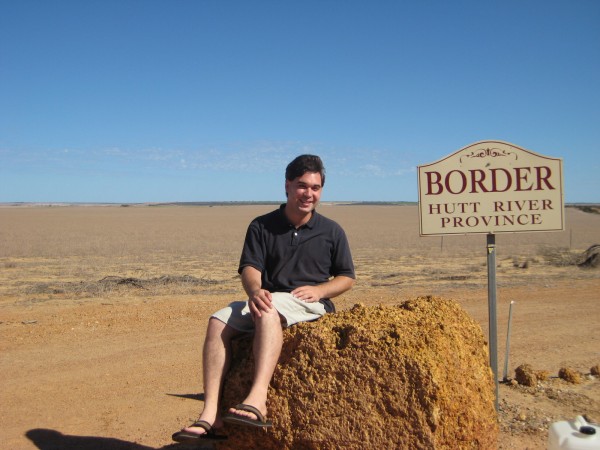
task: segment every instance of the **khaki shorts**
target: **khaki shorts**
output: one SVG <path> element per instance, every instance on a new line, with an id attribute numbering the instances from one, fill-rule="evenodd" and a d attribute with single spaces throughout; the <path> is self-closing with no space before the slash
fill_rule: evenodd
<path id="1" fill-rule="evenodd" d="M 318 302 L 308 303 L 298 299 L 289 293 L 276 292 L 272 294 L 272 303 L 275 308 L 284 319 L 283 326 L 290 326 L 300 322 L 312 321 L 321 317 L 326 313 L 325 308 L 322 303 Z M 254 322 L 251 316 L 247 301 L 237 301 L 231 303 L 226 307 L 216 312 L 211 316 L 239 331 L 244 332 L 254 332 Z"/>

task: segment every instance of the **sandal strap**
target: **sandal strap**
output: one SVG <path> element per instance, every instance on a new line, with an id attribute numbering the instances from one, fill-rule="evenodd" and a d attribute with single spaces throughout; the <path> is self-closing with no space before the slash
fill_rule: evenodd
<path id="1" fill-rule="evenodd" d="M 264 423 L 266 421 L 264 415 L 255 407 L 251 405 L 245 404 L 242 403 L 235 406 L 235 410 L 236 409 L 248 412 L 255 414 L 258 420 L 259 421 Z"/>
<path id="2" fill-rule="evenodd" d="M 188 428 L 195 427 L 203 428 L 204 429 L 206 433 L 210 432 L 212 428 L 212 425 L 206 421 L 202 420 L 198 420 L 188 427 Z"/>

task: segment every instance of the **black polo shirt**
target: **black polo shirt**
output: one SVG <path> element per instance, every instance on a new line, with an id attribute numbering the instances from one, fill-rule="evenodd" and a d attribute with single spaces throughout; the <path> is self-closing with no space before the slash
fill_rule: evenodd
<path id="1" fill-rule="evenodd" d="M 285 204 L 278 209 L 255 219 L 250 224 L 247 231 L 238 271 L 240 274 L 245 266 L 251 266 L 262 272 L 262 288 L 272 292 L 290 292 L 301 286 L 323 284 L 333 277 L 340 275 L 355 278 L 354 267 L 348 242 L 344 231 L 336 222 L 321 215 L 314 211 L 310 220 L 298 229 L 289 223 L 284 212 Z M 333 304 L 327 299 L 321 299 L 327 311 L 333 310 Z"/>

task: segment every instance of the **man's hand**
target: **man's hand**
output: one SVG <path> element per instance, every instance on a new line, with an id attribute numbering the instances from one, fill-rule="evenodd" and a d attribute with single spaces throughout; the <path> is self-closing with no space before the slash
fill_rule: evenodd
<path id="1" fill-rule="evenodd" d="M 261 311 L 265 312 L 269 311 L 273 308 L 272 303 L 272 297 L 270 292 L 261 288 L 261 272 L 257 269 L 251 266 L 245 266 L 242 272 L 242 284 L 248 296 L 248 303 L 252 318 L 261 317 Z"/>
<path id="2" fill-rule="evenodd" d="M 273 308 L 272 303 L 272 296 L 270 292 L 263 289 L 259 289 L 251 293 L 249 297 L 248 303 L 251 314 L 253 318 L 257 317 L 261 317 L 261 311 L 266 312 Z"/>
<path id="3" fill-rule="evenodd" d="M 297 298 L 308 303 L 317 302 L 321 299 L 326 298 L 333 298 L 345 292 L 351 288 L 354 283 L 354 279 L 344 276 L 337 276 L 332 279 L 319 285 L 311 286 L 310 285 L 298 287 L 291 292 L 292 295 Z"/>
<path id="4" fill-rule="evenodd" d="M 322 298 L 322 290 L 317 286 L 302 286 L 293 290 L 291 293 L 293 296 L 303 301 L 308 303 L 317 302 Z"/>

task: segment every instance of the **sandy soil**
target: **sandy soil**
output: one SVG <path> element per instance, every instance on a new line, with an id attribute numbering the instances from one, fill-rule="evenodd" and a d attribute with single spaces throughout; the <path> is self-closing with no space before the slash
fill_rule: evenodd
<path id="1" fill-rule="evenodd" d="M 0 409 L 3 449 L 143 449 L 178 448 L 169 440 L 172 433 L 195 418 L 202 405 L 200 363 L 205 323 L 213 310 L 242 295 L 236 273 L 237 255 L 248 219 L 272 207 L 248 208 L 153 210 L 138 208 L 103 210 L 96 208 L 31 209 L 7 208 L 0 210 L 3 227 L 0 231 Z M 590 245 L 600 242 L 600 216 L 569 210 L 570 228 L 562 233 L 506 237 L 498 241 L 498 335 L 499 377 L 503 375 L 509 303 L 515 300 L 507 375 L 512 378 L 516 367 L 525 362 L 551 376 L 532 389 L 501 382 L 499 388 L 500 449 L 545 449 L 549 423 L 585 414 L 590 420 L 600 421 L 600 379 L 588 375 L 592 366 L 600 363 L 599 308 L 600 270 L 580 268 L 571 259 Z M 396 303 L 413 296 L 430 294 L 455 299 L 478 321 L 487 335 L 488 312 L 484 238 L 478 236 L 450 239 L 407 237 L 397 224 L 413 229 L 416 218 L 411 207 L 323 207 L 324 213 L 344 224 L 353 248 L 359 278 L 355 289 L 335 301 L 340 310 L 359 302 L 368 305 Z M 560 367 L 570 367 L 584 374 L 582 384 L 571 384 L 557 377 Z"/>

